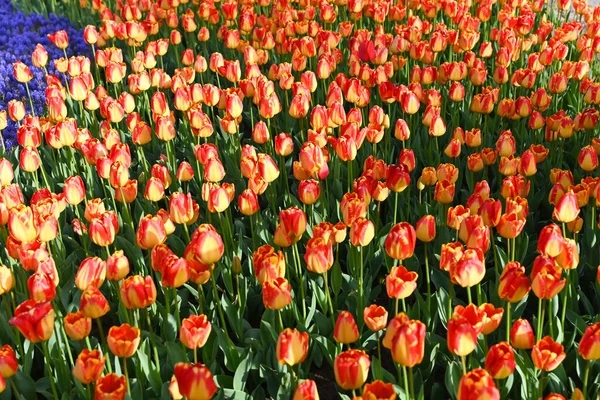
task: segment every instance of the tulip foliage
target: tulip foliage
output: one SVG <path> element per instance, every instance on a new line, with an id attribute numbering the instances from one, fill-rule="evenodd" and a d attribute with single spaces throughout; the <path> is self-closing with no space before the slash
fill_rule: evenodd
<path id="1" fill-rule="evenodd" d="M 69 36 L 64 30 L 47 36 L 64 57 L 51 59 L 42 44 L 32 50 L 31 65 L 15 59 L 13 78 L 28 91 L 33 69 L 46 77 L 42 115 L 33 95 L 12 101 L 0 113 L 0 131 L 16 123 L 16 146 L 0 150 L 0 398 L 33 398 L 341 399 L 592 399 L 600 390 L 600 168 L 598 53 L 600 12 L 583 1 L 391 0 L 306 1 L 99 0 L 60 4 L 50 0 L 39 7 L 91 21 L 82 34 L 94 57 L 68 56 Z"/>

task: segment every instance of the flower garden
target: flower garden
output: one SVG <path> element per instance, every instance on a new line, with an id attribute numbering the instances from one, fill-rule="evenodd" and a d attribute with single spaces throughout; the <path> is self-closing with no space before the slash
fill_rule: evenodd
<path id="1" fill-rule="evenodd" d="M 600 139 L 600 8 L 572 0 L 220 0 L 16 0 L 0 5 L 0 311 L 0 399 L 365 399 L 482 399 L 597 399 L 600 391 Z"/>

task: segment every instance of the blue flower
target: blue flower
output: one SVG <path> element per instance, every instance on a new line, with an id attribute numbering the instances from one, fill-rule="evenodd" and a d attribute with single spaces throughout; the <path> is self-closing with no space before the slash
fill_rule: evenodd
<path id="1" fill-rule="evenodd" d="M 28 114 L 30 110 L 30 105 L 25 86 L 17 81 L 13 76 L 13 70 L 12 63 L 20 60 L 29 66 L 34 76 L 29 85 L 36 115 L 44 114 L 45 104 L 45 79 L 43 71 L 33 66 L 31 60 L 31 55 L 37 44 L 42 44 L 46 49 L 49 56 L 48 69 L 49 73 L 56 73 L 51 60 L 65 56 L 62 51 L 54 46 L 46 36 L 59 30 L 64 30 L 68 33 L 69 39 L 68 56 L 81 55 L 91 57 L 91 48 L 84 42 L 82 31 L 73 27 L 68 19 L 51 14 L 48 18 L 37 14 L 26 15 L 15 9 L 10 1 L 0 1 L 0 110 L 6 110 L 10 100 L 16 99 L 24 102 Z M 16 133 L 17 125 L 9 119 L 8 128 L 2 133 L 6 144 L 9 148 L 16 144 Z"/>

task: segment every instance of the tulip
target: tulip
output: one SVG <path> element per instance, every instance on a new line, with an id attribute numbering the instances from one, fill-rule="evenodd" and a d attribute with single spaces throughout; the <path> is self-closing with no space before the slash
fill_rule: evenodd
<path id="1" fill-rule="evenodd" d="M 549 335 L 540 340 L 533 346 L 532 353 L 532 360 L 535 367 L 543 371 L 549 372 L 557 368 L 566 357 L 563 346 L 553 340 Z"/>
<path id="2" fill-rule="evenodd" d="M 6 294 L 12 290 L 15 286 L 16 282 L 13 275 L 12 270 L 4 265 L 0 265 L 0 295 Z"/>
<path id="3" fill-rule="evenodd" d="M 118 250 L 106 259 L 106 279 L 113 281 L 118 281 L 122 279 L 129 274 L 130 268 L 129 261 L 122 250 Z"/>
<path id="4" fill-rule="evenodd" d="M 176 378 L 181 395 L 190 400 L 210 400 L 218 390 L 211 372 L 206 366 L 200 363 L 190 364 L 180 362 L 175 365 L 174 370 L 174 374 Z"/>
<path id="5" fill-rule="evenodd" d="M 114 373 L 109 374 L 101 377 L 96 381 L 95 388 L 94 400 L 124 400 L 127 393 L 127 381 L 125 376 L 119 376 Z"/>
<path id="6" fill-rule="evenodd" d="M 202 314 L 203 315 L 191 315 L 190 317 L 183 319 L 180 330 L 180 340 L 188 349 L 196 349 L 204 346 L 210 335 L 212 327 L 206 316 Z"/>
<path id="7" fill-rule="evenodd" d="M 402 323 L 394 327 L 393 331 L 393 335 L 391 339 L 391 349 L 393 360 L 405 367 L 413 367 L 421 362 L 424 356 L 424 350 L 426 329 L 425 325 L 421 321 L 413 320 L 406 320 Z"/>
<path id="8" fill-rule="evenodd" d="M 90 239 L 99 246 L 105 247 L 113 243 L 116 235 L 119 229 L 117 214 L 113 211 L 107 211 L 94 218 L 90 221 L 89 232 Z"/>
<path id="9" fill-rule="evenodd" d="M 595 323 L 594 325 L 588 326 L 583 335 L 580 341 L 578 351 L 582 358 L 586 360 L 595 360 L 600 359 L 600 323 Z"/>
<path id="10" fill-rule="evenodd" d="M 390 273 L 386 278 L 386 288 L 388 297 L 398 299 L 404 299 L 413 293 L 417 286 L 418 273 L 412 271 L 408 271 L 404 266 L 396 266 L 391 269 Z"/>
<path id="11" fill-rule="evenodd" d="M 332 243 L 323 239 L 324 238 L 312 237 L 307 243 L 304 258 L 309 271 L 321 274 L 325 273 L 332 267 L 334 260 Z"/>
<path id="12" fill-rule="evenodd" d="M 110 350 L 114 355 L 120 358 L 128 358 L 133 356 L 137 350 L 140 342 L 140 330 L 136 327 L 132 327 L 128 324 L 123 324 L 119 326 L 114 326 L 110 328 L 107 337 L 107 343 Z"/>
<path id="13" fill-rule="evenodd" d="M 510 330 L 510 342 L 513 347 L 517 349 L 530 349 L 534 346 L 535 342 L 535 338 L 533 330 L 530 324 L 526 319 L 520 319 L 514 322 Z"/>
<path id="14" fill-rule="evenodd" d="M 576 219 L 580 211 L 577 200 L 577 196 L 570 189 L 569 192 L 565 193 L 560 199 L 556 205 L 553 214 L 553 218 L 560 222 L 567 223 L 572 221 Z"/>
<path id="15" fill-rule="evenodd" d="M 566 285 L 566 279 L 561 279 L 562 273 L 561 268 L 556 264 L 555 260 L 547 256 L 537 256 L 534 262 L 531 274 L 532 288 L 534 293 L 540 300 L 545 299 L 551 299 L 559 293 Z"/>
<path id="16" fill-rule="evenodd" d="M 106 357 L 103 356 L 99 350 L 94 350 L 84 349 L 78 356 L 75 362 L 75 365 L 73 369 L 73 374 L 76 379 L 83 384 L 87 385 L 98 380 L 103 373 Z"/>
<path id="17" fill-rule="evenodd" d="M 416 231 L 408 222 L 402 222 L 393 226 L 386 238 L 385 243 L 385 249 L 387 253 L 391 258 L 402 261 L 403 260 L 412 257 L 416 243 Z"/>
<path id="18" fill-rule="evenodd" d="M 153 279 L 149 276 L 143 277 L 140 275 L 133 275 L 124 280 L 120 288 L 120 298 L 126 308 L 131 309 L 137 309 L 146 308 L 152 305 L 156 301 L 157 291 Z"/>
<path id="19" fill-rule="evenodd" d="M 320 195 L 320 187 L 318 181 L 311 179 L 307 180 L 304 180 L 299 183 L 298 188 L 298 195 L 300 200 L 303 204 L 310 205 L 314 204 L 318 199 Z"/>
<path id="20" fill-rule="evenodd" d="M 91 325 L 92 323 L 91 318 L 85 316 L 81 311 L 78 311 L 74 313 L 68 313 L 64 318 L 64 328 L 67 335 L 71 340 L 82 340 L 90 335 L 91 329 Z"/>
<path id="21" fill-rule="evenodd" d="M 156 246 L 165 242 L 167 238 L 167 234 L 163 220 L 157 215 L 153 216 L 149 214 L 143 217 L 140 221 L 136 236 L 136 242 L 139 247 L 146 250 L 154 248 Z"/>
<path id="22" fill-rule="evenodd" d="M 513 348 L 506 342 L 501 342 L 489 348 L 489 350 L 485 362 L 485 369 L 489 372 L 493 379 L 505 379 L 513 373 L 516 367 Z"/>
<path id="23" fill-rule="evenodd" d="M 55 315 L 54 310 L 50 302 L 36 302 L 33 300 L 27 300 L 15 308 L 14 315 L 9 321 L 10 325 L 15 326 L 23 335 L 28 340 L 33 343 L 36 343 L 48 340 L 52 336 L 54 328 L 54 323 Z"/>
<path id="24" fill-rule="evenodd" d="M 375 332 L 379 331 L 383 329 L 387 326 L 388 312 L 384 307 L 373 304 L 368 307 L 364 309 L 364 320 L 365 324 L 370 330 Z"/>
<path id="25" fill-rule="evenodd" d="M 320 400 L 315 381 L 308 379 L 301 382 L 297 387 L 294 393 L 292 400 Z"/>
<path id="26" fill-rule="evenodd" d="M 349 350 L 340 354 L 335 358 L 334 365 L 334 372 L 336 380 L 339 386 L 345 390 L 354 390 L 362 387 L 366 380 L 369 372 L 370 364 L 371 363 L 369 357 L 364 351 L 358 350 Z"/>
<path id="27" fill-rule="evenodd" d="M 8 228 L 10 235 L 18 241 L 26 243 L 36 240 L 38 235 L 38 231 L 34 219 L 33 212 L 31 208 L 21 204 L 10 210 L 8 222 Z"/>
<path id="28" fill-rule="evenodd" d="M 496 330 L 500 323 L 504 314 L 504 310 L 501 308 L 495 308 L 493 304 L 489 303 L 485 303 L 479 306 L 479 308 L 483 313 L 483 328 L 482 333 L 487 335 Z"/>
<path id="29" fill-rule="evenodd" d="M 252 263 L 255 275 L 258 281 L 261 285 L 266 281 L 285 276 L 285 259 L 282 251 L 275 252 L 274 248 L 268 245 L 263 245 L 254 252 L 252 259 Z"/>
<path id="30" fill-rule="evenodd" d="M 199 262 L 206 265 L 214 264 L 220 260 L 224 252 L 224 245 L 221 236 L 216 231 L 212 225 L 204 224 L 197 228 L 198 235 L 194 241 L 194 250 Z"/>
<path id="31" fill-rule="evenodd" d="M 492 377 L 486 370 L 479 368 L 464 374 L 460 381 L 458 391 L 457 400 L 500 400 L 500 393 L 496 386 Z"/>
<path id="32" fill-rule="evenodd" d="M 539 235 L 538 241 L 537 248 L 538 253 L 551 257 L 555 257 L 559 255 L 562 251 L 564 246 L 564 240 L 562 231 L 560 227 L 556 224 L 552 224 L 544 227 L 541 231 Z"/>
<path id="33" fill-rule="evenodd" d="M 0 375 L 4 378 L 9 378 L 13 376 L 17 372 L 18 368 L 18 362 L 16 358 L 16 354 L 13 348 L 10 345 L 6 344 L 0 347 Z"/>
<path id="34" fill-rule="evenodd" d="M 371 242 L 374 237 L 375 233 L 375 225 L 369 220 L 363 217 L 359 217 L 353 221 L 350 231 L 350 241 L 353 246 L 367 246 Z"/>
<path id="35" fill-rule="evenodd" d="M 278 362 L 282 365 L 286 364 L 292 366 L 303 362 L 308 354 L 308 345 L 309 337 L 307 332 L 300 332 L 295 329 L 288 328 L 280 333 L 277 343 L 276 352 Z"/>
<path id="36" fill-rule="evenodd" d="M 94 286 L 88 286 L 88 288 L 82 293 L 80 301 L 80 309 L 86 317 L 96 319 L 101 317 L 110 311 L 110 307 L 107 300 L 101 292 Z"/>
<path id="37" fill-rule="evenodd" d="M 485 274 L 484 253 L 479 249 L 466 249 L 462 254 L 461 258 L 455 263 L 450 265 L 449 273 L 452 281 L 465 288 L 469 288 L 476 285 L 481 282 Z"/>
<path id="38" fill-rule="evenodd" d="M 471 353 L 476 348 L 478 332 L 468 320 L 462 315 L 455 313 L 448 322 L 448 328 L 447 341 L 449 350 L 456 355 L 463 357 Z"/>
<path id="39" fill-rule="evenodd" d="M 380 380 L 373 381 L 375 382 L 365 384 L 363 388 L 362 399 L 365 400 L 395 400 L 397 396 L 394 388 L 393 384 L 384 382 Z"/>
<path id="40" fill-rule="evenodd" d="M 292 300 L 290 291 L 291 287 L 287 280 L 283 277 L 278 277 L 274 279 L 265 281 L 262 285 L 263 293 L 263 303 L 265 308 L 273 310 L 280 310 L 288 305 Z"/>
<path id="41" fill-rule="evenodd" d="M 339 343 L 348 344 L 353 343 L 359 338 L 359 334 L 358 327 L 352 314 L 348 311 L 342 311 L 338 316 L 336 322 L 333 335 L 335 340 Z"/>
<path id="42" fill-rule="evenodd" d="M 508 262 L 500 276 L 500 281 L 498 287 L 498 296 L 502 299 L 512 303 L 521 301 L 528 293 L 531 289 L 531 285 L 529 279 L 525 274 L 525 268 L 518 262 Z"/>
<path id="43" fill-rule="evenodd" d="M 97 288 L 101 287 L 106 277 L 106 263 L 98 257 L 87 257 L 80 265 L 78 271 L 75 276 L 75 284 L 78 289 L 82 291 L 86 290 L 90 286 L 94 286 Z"/>

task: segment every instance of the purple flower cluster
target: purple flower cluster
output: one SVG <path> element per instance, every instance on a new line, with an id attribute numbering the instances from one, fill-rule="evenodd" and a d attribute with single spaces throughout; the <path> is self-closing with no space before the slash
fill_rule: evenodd
<path id="1" fill-rule="evenodd" d="M 65 30 L 69 37 L 69 47 L 67 51 L 67 56 L 80 55 L 91 56 L 90 47 L 84 42 L 82 32 L 74 28 L 68 19 L 51 14 L 48 18 L 37 14 L 26 15 L 15 9 L 10 1 L 0 1 L 0 110 L 7 110 L 8 102 L 14 99 L 20 100 L 25 104 L 28 114 L 30 110 L 30 105 L 24 84 L 17 82 L 13 75 L 13 62 L 21 61 L 29 66 L 34 76 L 29 84 L 36 115 L 42 114 L 45 106 L 45 80 L 43 71 L 32 66 L 31 54 L 38 43 L 42 44 L 49 53 L 49 61 L 65 56 L 62 51 L 54 46 L 46 36 L 59 30 Z M 2 133 L 7 147 L 10 148 L 16 144 L 16 124 L 10 120 L 7 129 Z M 55 73 L 54 64 L 50 61 L 48 67 L 49 73 Z"/>

